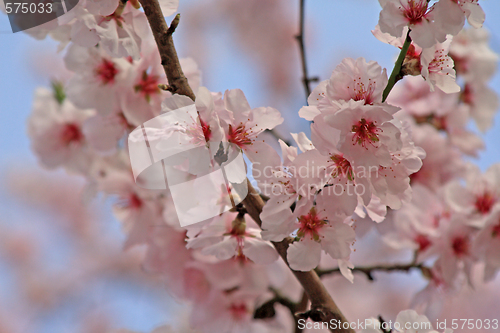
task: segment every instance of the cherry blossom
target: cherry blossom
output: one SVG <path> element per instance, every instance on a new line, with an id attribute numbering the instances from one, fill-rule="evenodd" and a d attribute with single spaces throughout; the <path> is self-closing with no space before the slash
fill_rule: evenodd
<path id="1" fill-rule="evenodd" d="M 446 93 L 455 93 L 461 90 L 456 81 L 456 76 L 453 59 L 448 54 L 450 46 L 452 42 L 452 36 L 448 35 L 442 43 L 436 43 L 432 46 L 427 48 L 423 48 L 413 42 L 410 45 L 404 60 L 402 67 L 402 72 L 406 75 L 411 75 L 416 76 L 421 75 L 427 82 L 431 88 L 432 93 L 436 87 Z M 405 40 L 404 36 L 398 38 L 394 37 L 387 33 L 381 32 L 379 24 L 372 32 L 376 38 L 385 43 L 388 43 L 401 49 Z M 404 29 L 405 33 L 408 30 Z"/>
<path id="2" fill-rule="evenodd" d="M 491 214 L 494 209 L 499 203 L 500 194 L 499 191 L 500 187 L 499 183 L 500 179 L 499 165 L 495 164 L 490 167 L 483 175 L 477 167 L 470 165 L 465 176 L 466 183 L 465 187 L 457 180 L 449 183 L 446 187 L 446 199 L 450 206 L 456 211 L 467 215 L 469 219 L 469 224 L 483 226 L 487 217 Z"/>
<path id="3" fill-rule="evenodd" d="M 465 174 L 466 168 L 460 150 L 453 146 L 447 138 L 441 135 L 437 129 L 428 124 L 422 124 L 413 128 L 412 136 L 416 145 L 425 150 L 426 156 L 423 164 L 420 170 L 410 176 L 412 183 L 420 183 L 435 191 L 451 180 L 461 177 Z"/>
<path id="4" fill-rule="evenodd" d="M 53 168 L 61 166 L 65 166 L 71 169 L 86 172 L 92 160 L 92 152 L 88 149 L 85 136 L 83 132 L 83 123 L 95 114 L 93 110 L 82 110 L 75 107 L 69 100 L 65 99 L 59 102 L 54 96 L 53 92 L 44 88 L 38 88 L 35 93 L 35 99 L 33 108 L 33 112 L 29 120 L 28 131 L 33 149 L 43 165 L 49 168 Z"/>
<path id="5" fill-rule="evenodd" d="M 136 265 L 162 283 L 170 295 L 189 310 L 189 328 L 162 326 L 151 333 L 196 332 L 251 332 L 278 333 L 294 331 L 297 321 L 296 312 L 304 312 L 314 319 L 317 300 L 300 277 L 316 278 L 315 269 L 321 279 L 315 287 L 336 288 L 334 279 L 324 279 L 324 274 L 340 273 L 353 284 L 356 263 L 370 280 L 380 267 L 388 273 L 401 268 L 384 260 L 410 258 L 400 264 L 427 283 L 410 304 L 423 313 L 407 309 L 398 314 L 392 331 L 402 333 L 436 333 L 428 319 L 438 316 L 442 306 L 467 285 L 472 286 L 476 271 L 487 281 L 493 280 L 500 267 L 500 163 L 483 172 L 465 162 L 485 147 L 482 138 L 469 127 L 472 119 L 481 131 L 489 129 L 499 106 L 498 96 L 488 85 L 497 67 L 498 56 L 489 48 L 486 30 L 462 29 L 466 18 L 475 29 L 483 25 L 484 13 L 476 0 L 378 0 L 382 8 L 374 36 L 402 50 L 409 34 L 411 42 L 395 80 L 375 60 L 344 58 L 327 79 L 316 85 L 297 114 L 306 121 L 297 132 L 285 134 L 295 142 L 286 144 L 273 130 L 284 122 L 281 112 L 270 106 L 252 108 L 241 89 L 230 89 L 221 94 L 203 86 L 197 63 L 190 57 L 179 61 L 193 94 L 177 95 L 176 82 L 168 82 L 165 73 L 176 59 L 161 55 L 150 26 L 151 13 L 136 0 L 82 0 L 77 7 L 56 20 L 26 31 L 36 39 L 53 38 L 65 53 L 63 62 L 72 75 L 63 83 L 53 83 L 53 90 L 37 89 L 27 127 L 32 149 L 44 168 L 61 168 L 79 175 L 86 182 L 82 200 L 110 199 L 115 219 L 119 221 L 125 235 L 124 249 L 137 252 Z M 247 34 L 250 21 L 265 30 L 260 18 L 249 20 L 247 15 L 228 16 L 237 6 L 235 1 L 219 0 L 219 6 L 205 6 L 186 21 L 188 26 L 211 17 L 229 17 L 246 47 L 261 48 L 280 35 L 279 48 L 287 51 L 294 31 L 280 25 L 263 38 Z M 263 60 L 272 78 L 271 98 L 278 98 L 290 75 L 290 56 L 277 52 Z M 271 5 L 261 0 L 242 8 L 264 8 L 277 17 L 289 17 L 283 1 Z M 390 306 L 380 301 L 380 311 L 395 314 L 405 301 L 392 295 Z M 159 0 L 164 16 L 176 13 L 179 0 Z M 256 190 L 254 206 L 237 187 L 252 183 Z M 228 169 L 220 159 L 241 157 L 240 172 Z M 150 161 L 160 172 L 145 175 L 138 165 Z M 190 224 L 183 220 L 193 209 L 207 214 Z M 385 332 L 376 320 L 362 332 Z M 204 183 L 202 177 L 220 172 L 225 182 L 210 179 Z M 178 201 L 175 185 L 185 185 L 182 200 Z M 133 152 L 141 144 L 145 155 L 136 160 Z M 207 53 L 191 55 L 207 65 Z M 29 257 L 21 251 L 14 258 Z M 161 177 L 161 186 L 151 186 Z M 355 284 L 363 294 L 363 283 Z"/>
<path id="6" fill-rule="evenodd" d="M 217 218 L 207 226 L 195 237 L 188 240 L 188 248 L 203 248 L 202 253 L 208 255 L 213 255 L 221 260 L 226 260 L 234 257 L 243 258 L 247 258 L 257 263 L 264 264 L 268 264 L 273 262 L 278 259 L 278 254 L 270 242 L 264 241 L 260 238 L 260 230 L 247 227 L 245 221 L 240 217 L 236 217 L 232 214 L 225 217 Z"/>
<path id="7" fill-rule="evenodd" d="M 228 112 L 228 118 L 221 118 L 225 124 L 224 125 L 227 141 L 236 145 L 241 148 L 252 162 L 263 160 L 270 149 L 270 147 L 262 141 L 257 140 L 258 135 L 267 129 L 272 129 L 284 121 L 278 110 L 270 107 L 261 107 L 252 109 L 242 91 L 238 89 L 225 91 L 224 98 L 224 102 L 225 108 Z"/>
<path id="8" fill-rule="evenodd" d="M 481 28 L 485 20 L 485 14 L 478 2 L 478 0 L 440 0 L 435 9 L 438 14 L 435 14 L 441 18 L 447 16 L 446 13 L 453 13 L 457 12 L 457 8 L 461 9 L 463 13 L 466 17 L 468 22 L 472 27 L 477 28 Z M 439 22 L 444 28 L 448 28 L 449 33 L 456 35 L 462 28 L 464 23 L 459 24 L 460 20 L 458 14 L 453 21 L 443 20 Z"/>
<path id="9" fill-rule="evenodd" d="M 470 285 L 471 283 L 471 277 L 472 265 L 478 260 L 473 250 L 474 238 L 473 228 L 467 225 L 467 219 L 462 215 L 453 215 L 450 219 L 449 223 L 440 225 L 440 242 L 434 242 L 430 250 L 433 254 L 437 254 L 439 257 L 435 263 L 435 265 L 440 267 L 443 280 L 450 285 L 462 272 Z"/>
<path id="10" fill-rule="evenodd" d="M 429 258 L 429 251 L 433 243 L 439 241 L 440 232 L 439 227 L 442 223 L 448 223 L 450 213 L 443 201 L 443 199 L 425 187 L 418 184 L 412 187 L 412 201 L 404 205 L 400 210 L 394 211 L 390 214 L 384 223 L 392 223 L 393 225 L 389 232 L 385 233 L 383 237 L 384 241 L 394 248 L 403 249 L 411 249 L 417 253 L 416 259 L 419 262 Z"/>
<path id="11" fill-rule="evenodd" d="M 382 93 L 387 83 L 387 77 L 386 70 L 381 68 L 375 61 L 366 62 L 365 58 L 359 58 L 355 60 L 351 58 L 345 58 L 334 70 L 326 87 L 327 96 L 332 100 L 340 100 L 347 101 L 352 99 L 356 101 L 363 100 L 367 104 L 380 103 L 382 100 Z"/>
<path id="12" fill-rule="evenodd" d="M 475 240 L 474 249 L 475 252 L 484 259 L 485 263 L 484 274 L 484 281 L 486 282 L 490 281 L 495 277 L 497 272 L 500 267 L 499 249 L 500 243 L 500 209 L 496 206 L 485 222 L 484 228 L 479 231 Z"/>
<path id="13" fill-rule="evenodd" d="M 119 58 L 112 58 L 101 48 L 85 48 L 72 43 L 64 57 L 66 68 L 76 73 L 68 82 L 66 92 L 75 105 L 81 108 L 93 108 L 103 115 L 108 115 L 120 109 L 118 105 L 120 90 L 124 88 L 120 86 L 123 81 L 131 65 L 129 61 Z"/>
<path id="14" fill-rule="evenodd" d="M 347 159 L 355 161 L 360 165 L 365 166 L 378 166 L 380 165 L 388 167 L 391 165 L 391 151 L 399 150 L 402 146 L 401 135 L 400 131 L 391 121 L 393 118 L 391 114 L 392 109 L 385 109 L 384 106 L 374 106 L 366 105 L 361 101 L 351 101 L 341 106 L 340 110 L 333 114 L 325 117 L 326 123 L 340 131 L 340 140 L 338 148 L 345 155 Z"/>
<path id="15" fill-rule="evenodd" d="M 431 88 L 431 91 L 434 91 L 434 87 L 437 87 L 446 93 L 455 93 L 460 91 L 460 88 L 455 81 L 455 70 L 453 69 L 454 65 L 452 58 L 448 56 L 448 52 L 451 39 L 447 39 L 444 43 L 438 43 L 432 48 L 424 49 L 420 55 L 421 71 L 422 77 L 427 80 Z"/>
<path id="16" fill-rule="evenodd" d="M 298 240 L 290 245 L 287 252 L 287 259 L 292 269 L 303 271 L 307 271 L 314 268 L 319 264 L 322 250 L 335 259 L 345 259 L 349 257 L 351 251 L 349 246 L 355 241 L 355 234 L 352 228 L 343 222 L 342 216 L 330 215 L 326 215 L 327 201 L 324 196 L 318 195 L 316 207 L 312 205 L 311 201 L 305 200 L 305 204 L 298 204 L 294 214 L 298 220 L 295 224 L 297 229 L 296 233 Z"/>
<path id="17" fill-rule="evenodd" d="M 379 25 L 382 32 L 387 33 L 394 37 L 398 38 L 402 36 L 406 26 L 410 29 L 410 36 L 412 40 L 422 48 L 429 48 L 438 42 L 443 43 L 446 38 L 446 34 L 455 32 L 456 35 L 463 26 L 463 14 L 460 8 L 451 7 L 446 16 L 444 14 L 438 15 L 435 11 L 435 6 L 429 6 L 428 0 L 379 0 L 383 10 L 380 12 Z"/>

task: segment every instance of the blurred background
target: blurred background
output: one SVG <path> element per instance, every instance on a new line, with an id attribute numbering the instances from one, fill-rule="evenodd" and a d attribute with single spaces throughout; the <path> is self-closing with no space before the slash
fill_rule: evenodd
<path id="1" fill-rule="evenodd" d="M 41 169 L 30 149 L 25 123 L 31 111 L 34 90 L 38 86 L 49 86 L 52 79 L 64 80 L 67 76 L 62 59 L 64 51 L 57 53 L 57 44 L 50 40 L 37 41 L 24 33 L 11 33 L 7 15 L 0 14 L 0 307 L 0 333 L 21 332 L 105 332 L 110 328 L 121 327 L 146 332 L 161 324 L 183 316 L 184 308 L 168 295 L 159 280 L 142 272 L 140 265 L 141 249 L 121 252 L 123 237 L 119 224 L 113 219 L 109 202 L 104 200 L 87 203 L 82 199 L 83 181 L 59 171 L 49 172 Z M 298 117 L 298 110 L 305 104 L 306 96 L 301 81 L 301 71 L 298 45 L 294 37 L 298 33 L 299 0 L 181 0 L 179 10 L 183 18 L 174 38 L 180 57 L 192 57 L 202 69 L 202 84 L 212 91 L 241 88 L 252 106 L 274 106 L 283 114 L 286 122 L 276 130 L 286 137 L 289 132 L 308 131 L 308 123 Z M 397 54 L 394 47 L 380 42 L 370 33 L 377 23 L 380 7 L 377 0 L 306 0 L 306 50 L 309 75 L 324 80 L 344 57 L 364 57 L 368 60 L 375 60 L 390 72 Z M 359 276 L 354 287 L 341 277 L 328 278 L 328 284 L 345 315 L 352 320 L 385 313 L 379 309 L 405 308 L 414 293 L 424 287 L 425 283 L 411 274 L 379 273 L 376 282 L 370 282 Z M 447 302 L 442 318 L 496 318 L 500 293 L 500 278 L 494 282 L 465 293 Z M 500 114 L 496 115 L 495 125 L 483 137 L 487 148 L 474 161 L 483 170 L 500 160 Z M 480 4 L 486 13 L 486 28 L 490 33 L 490 46 L 497 54 L 500 50 L 500 0 L 481 0 Z M 370 263 L 370 249 L 360 247 L 354 255 Z M 489 85 L 500 95 L 500 74 L 497 73 Z"/>

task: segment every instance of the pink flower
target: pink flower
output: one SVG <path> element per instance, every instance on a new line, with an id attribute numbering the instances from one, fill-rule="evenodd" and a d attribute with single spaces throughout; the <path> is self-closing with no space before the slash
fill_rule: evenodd
<path id="1" fill-rule="evenodd" d="M 454 63 L 452 59 L 448 54 L 449 47 L 452 39 L 449 39 L 442 44 L 438 43 L 434 46 L 435 47 L 424 49 L 420 55 L 421 71 L 422 77 L 428 82 L 431 88 L 431 91 L 434 91 L 434 87 L 437 87 L 446 93 L 455 93 L 460 91 L 460 88 L 455 81 L 456 75 L 455 77 Z"/>
<path id="2" fill-rule="evenodd" d="M 402 148 L 397 151 L 391 152 L 391 166 L 379 166 L 378 171 L 374 172 L 370 175 L 370 180 L 373 187 L 373 193 L 380 199 L 381 203 L 386 205 L 394 209 L 399 209 L 404 202 L 410 201 L 411 197 L 411 189 L 409 176 L 419 170 L 422 165 L 422 161 L 426 155 L 424 150 L 419 147 L 415 146 L 411 138 L 411 134 L 409 124 L 396 123 L 401 132 Z"/>
<path id="3" fill-rule="evenodd" d="M 33 111 L 29 119 L 28 128 L 28 133 L 31 139 L 32 148 L 44 166 L 48 168 L 55 168 L 61 166 L 65 166 L 73 170 L 86 173 L 92 160 L 92 156 L 91 152 L 88 148 L 85 136 L 82 129 L 84 121 L 94 115 L 94 111 L 90 110 L 81 110 L 77 108 L 66 98 L 60 105 L 55 98 L 52 92 L 43 88 L 38 88 L 35 93 Z"/>
<path id="4" fill-rule="evenodd" d="M 136 185 L 132 175 L 128 169 L 119 169 L 112 165 L 107 161 L 100 161 L 93 166 L 91 175 L 97 185 L 97 189 L 108 195 L 117 196 L 118 199 L 113 207 L 113 211 L 117 219 L 123 223 L 127 238 L 124 245 L 125 249 L 133 246 L 147 243 L 150 230 L 154 227 L 164 225 L 161 213 L 160 196 L 161 192 L 151 192 Z"/>
<path id="5" fill-rule="evenodd" d="M 278 254 L 270 242 L 262 240 L 258 229 L 247 227 L 245 221 L 240 218 L 236 218 L 235 214 L 225 214 L 227 215 L 216 218 L 201 230 L 195 237 L 188 240 L 187 248 L 202 248 L 201 252 L 206 255 L 213 255 L 220 260 L 227 260 L 234 257 L 242 259 L 247 258 L 259 264 L 270 264 L 278 259 Z"/>
<path id="6" fill-rule="evenodd" d="M 366 62 L 365 58 L 359 58 L 355 60 L 351 58 L 345 58 L 333 71 L 326 87 L 326 91 L 327 97 L 333 101 L 346 101 L 353 100 L 358 101 L 362 100 L 367 104 L 381 103 L 382 99 L 382 93 L 387 84 L 387 78 L 386 69 L 382 69 L 375 61 Z"/>
<path id="7" fill-rule="evenodd" d="M 108 15 L 94 14 L 82 6 L 77 6 L 66 15 L 65 14 L 60 24 L 68 24 L 71 28 L 71 40 L 78 45 L 85 47 L 91 47 L 99 44 L 109 54 L 114 57 L 126 57 L 130 56 L 134 59 L 139 59 L 140 55 L 142 40 L 148 38 L 148 33 L 147 20 L 144 13 L 136 9 L 129 3 L 127 3 L 123 12 L 116 16 L 114 13 Z"/>
<path id="8" fill-rule="evenodd" d="M 485 14 L 484 12 L 478 3 L 478 0 L 441 0 L 435 5 L 436 17 L 440 16 L 439 24 L 451 34 L 455 35 L 459 33 L 464 24 L 464 14 L 467 18 L 468 22 L 473 28 L 481 28 L 485 19 Z M 449 17 L 452 12 L 455 17 Z M 460 9 L 462 16 L 458 15 Z"/>
<path id="9" fill-rule="evenodd" d="M 188 125 L 180 123 L 180 130 L 184 131 L 186 135 L 191 136 L 192 138 L 191 142 L 196 144 L 201 143 L 205 144 L 210 141 L 218 142 L 225 141 L 224 135 L 224 131 L 221 126 L 219 117 L 217 112 L 220 107 L 221 98 L 220 94 L 212 93 L 205 87 L 200 87 L 196 92 L 196 99 L 194 103 L 189 97 L 175 94 L 165 99 L 162 103 L 162 112 L 167 112 L 181 108 L 190 105 L 195 104 L 199 119 L 195 119 Z"/>
<path id="10" fill-rule="evenodd" d="M 403 35 L 403 31 L 407 26 L 411 30 L 410 35 L 411 39 L 422 48 L 427 48 L 431 47 L 436 43 L 445 41 L 447 32 L 433 21 L 438 19 L 434 12 L 434 6 L 430 8 L 427 0 L 378 0 L 383 8 L 380 13 L 379 24 L 380 28 L 383 33 L 387 33 L 394 37 L 399 38 Z M 458 10 L 458 15 L 463 18 L 462 10 Z M 453 13 L 449 13 L 452 17 L 457 15 L 457 12 Z"/>
<path id="11" fill-rule="evenodd" d="M 353 229 L 348 225 L 344 223 L 342 216 L 334 215 L 327 215 L 326 208 L 329 203 L 326 197 L 319 195 L 316 200 L 316 206 L 313 205 L 311 200 L 301 200 L 304 202 L 298 204 L 293 214 L 298 219 L 295 223 L 297 229 L 296 234 L 298 239 L 288 247 L 287 258 L 289 264 L 292 269 L 302 271 L 307 271 L 317 267 L 320 261 L 322 250 L 335 259 L 347 259 L 351 252 L 350 245 L 355 241 L 355 234 Z"/>
<path id="12" fill-rule="evenodd" d="M 272 129 L 284 121 L 278 110 L 270 107 L 261 107 L 252 109 L 242 91 L 238 89 L 225 91 L 224 98 L 224 107 L 228 113 L 226 117 L 222 116 L 227 141 L 236 145 L 245 152 L 245 153 L 252 162 L 264 160 L 272 148 L 263 142 L 257 140 L 258 135 L 267 129 Z"/>
<path id="13" fill-rule="evenodd" d="M 416 252 L 418 256 L 417 261 L 421 262 L 429 257 L 429 251 L 434 242 L 439 242 L 439 226 L 443 223 L 449 223 L 449 212 L 444 204 L 443 199 L 422 185 L 417 184 L 412 187 L 412 201 L 405 204 L 401 209 L 394 211 L 389 215 L 384 223 L 392 223 L 390 231 L 384 234 L 383 238 L 386 243 L 397 249 L 410 249 Z"/>
<path id="14" fill-rule="evenodd" d="M 423 165 L 419 171 L 410 176 L 412 184 L 422 184 L 435 191 L 448 182 L 465 174 L 465 162 L 463 161 L 461 153 L 457 147 L 453 146 L 447 138 L 443 136 L 431 125 L 422 124 L 413 126 L 413 139 L 416 145 L 422 148 L 427 153 Z"/>
<path id="15" fill-rule="evenodd" d="M 435 265 L 440 267 L 443 279 L 447 284 L 451 284 L 458 278 L 459 274 L 464 273 L 467 280 L 471 285 L 471 273 L 472 265 L 477 261 L 477 257 L 473 250 L 475 229 L 467 225 L 467 219 L 464 215 L 454 214 L 450 219 L 449 223 L 440 224 L 440 236 L 439 241 L 434 242 L 430 251 L 434 255 L 438 255 Z"/>
<path id="16" fill-rule="evenodd" d="M 452 93 L 459 92 L 460 88 L 455 81 L 456 78 L 453 59 L 448 54 L 450 44 L 452 40 L 451 36 L 448 36 L 443 43 L 437 43 L 427 48 L 423 48 L 413 42 L 411 44 L 404 60 L 402 70 L 407 75 L 421 75 L 427 81 L 433 93 L 435 86 L 446 93 Z M 372 32 L 376 38 L 383 42 L 393 45 L 401 49 L 404 43 L 405 37 L 394 37 L 381 31 L 378 25 Z M 405 27 L 404 32 L 408 31 Z"/>
<path id="17" fill-rule="evenodd" d="M 450 55 L 453 59 L 455 63 L 455 68 L 459 76 L 463 77 L 467 83 L 479 84 L 483 84 L 490 80 L 496 70 L 499 56 L 489 47 L 489 32 L 485 29 L 474 29 L 468 28 L 461 31 L 458 35 L 454 37 L 450 47 Z"/>
<path id="18" fill-rule="evenodd" d="M 486 220 L 484 228 L 480 230 L 475 240 L 474 249 L 476 252 L 485 263 L 484 274 L 484 281 L 487 282 L 494 279 L 498 270 L 500 267 L 500 210 L 498 205 Z"/>
<path id="19" fill-rule="evenodd" d="M 253 168 L 253 174 L 263 194 L 269 196 L 269 200 L 266 203 L 260 215 L 262 222 L 262 235 L 263 239 L 274 241 L 279 241 L 290 235 L 296 229 L 290 207 L 296 201 L 299 196 L 299 186 L 297 180 L 292 173 L 288 172 L 288 167 L 293 166 L 293 161 L 297 155 L 296 147 L 289 147 L 284 143 L 280 141 L 284 161 L 282 163 L 279 154 L 273 150 L 271 156 L 264 162 L 254 163 Z"/>
<path id="20" fill-rule="evenodd" d="M 376 62 L 372 61 L 368 62 L 363 58 L 359 58 L 355 60 L 351 58 L 346 58 L 334 70 L 329 80 L 322 81 L 311 93 L 308 99 L 309 106 L 303 106 L 299 112 L 299 115 L 307 120 L 312 120 L 321 113 L 323 116 L 337 112 L 342 104 L 349 101 L 364 101 L 364 104 L 379 104 L 382 100 L 382 93 L 387 84 L 387 77 L 386 70 L 381 68 Z M 386 105 L 388 111 L 390 106 Z M 390 112 L 398 111 L 395 109 Z"/>
<path id="21" fill-rule="evenodd" d="M 364 105 L 363 101 L 351 101 L 342 105 L 341 109 L 334 114 L 325 117 L 326 123 L 340 131 L 340 141 L 338 146 L 338 150 L 343 153 L 347 159 L 363 166 L 385 166 L 389 167 L 391 164 L 391 157 L 390 152 L 398 150 L 402 147 L 401 134 L 400 130 L 391 122 L 393 118 L 391 114 L 392 109 L 387 109 L 382 105 L 373 106 L 369 105 Z"/>
<path id="22" fill-rule="evenodd" d="M 466 181 L 465 188 L 458 180 L 450 183 L 445 188 L 446 198 L 451 208 L 460 213 L 467 214 L 469 220 L 469 224 L 482 227 L 489 216 L 493 211 L 495 207 L 500 204 L 500 164 L 493 164 L 483 175 L 477 167 L 470 166 L 465 177 Z"/>
<path id="23" fill-rule="evenodd" d="M 125 78 L 127 70 L 131 67 L 131 63 L 124 59 L 111 58 L 102 48 L 85 48 L 73 43 L 69 48 L 64 58 L 66 67 L 75 74 L 68 83 L 67 91 L 67 95 L 75 105 L 81 108 L 94 108 L 103 115 L 107 115 L 115 113 L 119 110 L 119 94 L 122 87 L 121 83 Z"/>
<path id="24" fill-rule="evenodd" d="M 261 331 L 264 329 L 258 321 L 253 319 L 253 314 L 256 304 L 258 294 L 238 290 L 230 293 L 214 292 L 209 299 L 202 303 L 195 303 L 190 320 L 191 326 L 203 333 L 210 333 L 214 332 L 227 333 L 235 332 L 248 333 Z"/>
<path id="25" fill-rule="evenodd" d="M 338 130 L 333 129 L 325 123 L 321 117 L 317 117 L 311 127 L 312 137 L 315 149 L 311 149 L 297 156 L 294 161 L 294 165 L 298 168 L 298 183 L 302 186 L 309 186 L 317 183 L 316 190 L 322 189 L 320 195 L 330 197 L 330 203 L 327 208 L 329 214 L 333 215 L 342 213 L 347 216 L 353 214 L 360 201 L 363 205 L 368 205 L 371 199 L 371 186 L 369 183 L 369 173 L 361 167 L 345 158 L 343 153 L 338 150 L 337 147 L 340 140 L 340 134 Z M 308 173 L 302 172 L 301 168 L 308 168 Z"/>
<path id="26" fill-rule="evenodd" d="M 120 94 L 120 106 L 128 122 L 135 126 L 139 126 L 143 123 L 155 117 L 160 113 L 161 103 L 166 94 L 159 89 L 158 84 L 167 84 L 166 79 L 157 54 L 152 54 L 143 58 L 128 71 L 127 76 L 123 83 L 127 86 L 123 88 Z"/>

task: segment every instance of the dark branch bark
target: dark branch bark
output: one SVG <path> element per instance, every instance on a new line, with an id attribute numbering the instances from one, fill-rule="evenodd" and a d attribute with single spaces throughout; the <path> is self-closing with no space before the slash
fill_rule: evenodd
<path id="1" fill-rule="evenodd" d="M 352 269 L 352 272 L 359 272 L 365 274 L 370 281 L 374 281 L 373 273 L 377 271 L 394 272 L 398 271 L 403 272 L 407 272 L 414 268 L 416 269 L 423 270 L 426 268 L 421 264 L 409 263 L 411 264 L 402 264 L 384 265 L 380 265 L 364 267 L 356 267 Z M 339 267 L 332 269 L 325 269 L 327 270 L 316 269 L 317 274 L 321 277 L 329 274 L 340 273 Z"/>
<path id="2" fill-rule="evenodd" d="M 318 81 L 318 77 L 310 78 L 308 72 L 306 57 L 305 44 L 304 40 L 305 20 L 305 0 L 300 0 L 300 4 L 299 27 L 299 34 L 295 36 L 299 44 L 300 55 L 301 59 L 302 75 L 303 75 L 302 80 L 304 87 L 306 95 L 306 101 L 311 93 L 310 83 Z"/>
<path id="3" fill-rule="evenodd" d="M 178 14 L 172 22 L 169 28 L 164 19 L 158 0 L 140 0 L 152 30 L 160 53 L 162 64 L 168 79 L 168 83 L 174 93 L 187 96 L 195 101 L 195 96 L 187 81 L 182 71 L 173 42 L 172 35 L 179 22 L 180 17 Z M 325 288 L 315 271 L 303 272 L 294 271 L 292 270 L 304 289 L 308 297 L 311 301 L 311 310 L 309 310 L 309 315 L 313 320 L 326 321 L 333 319 L 343 322 L 347 321 Z M 248 194 L 243 203 L 249 215 L 261 226 L 260 214 L 264 205 L 264 201 L 247 179 L 248 189 Z M 291 238 L 273 244 L 282 258 L 287 262 L 286 258 L 286 254 Z M 351 329 L 334 330 L 334 332 L 343 333 L 356 333 Z"/>
<path id="4" fill-rule="evenodd" d="M 165 71 L 168 81 L 172 93 L 187 96 L 194 100 L 195 100 L 195 96 L 181 68 L 173 40 L 172 35 L 179 23 L 180 18 L 180 14 L 177 14 L 169 28 L 166 23 L 158 1 L 156 0 L 139 0 L 143 8 L 153 32 L 154 37 L 161 57 L 161 63 Z"/>

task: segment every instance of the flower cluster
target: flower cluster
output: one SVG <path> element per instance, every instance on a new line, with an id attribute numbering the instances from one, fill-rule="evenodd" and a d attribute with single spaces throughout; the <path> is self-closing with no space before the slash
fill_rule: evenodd
<path id="1" fill-rule="evenodd" d="M 276 156 L 268 160 L 265 165 L 254 166 L 258 174 L 258 183 L 270 197 L 261 215 L 264 239 L 278 241 L 292 234 L 296 240 L 288 249 L 288 260 L 292 268 L 298 270 L 309 270 L 319 265 L 322 249 L 346 269 L 349 265 L 350 246 L 355 240 L 351 216 L 355 213 L 359 216 L 369 215 L 374 221 L 381 222 L 384 218 L 387 206 L 397 209 L 411 198 L 410 175 L 420 169 L 425 152 L 414 145 L 405 125 L 392 116 L 399 109 L 382 101 L 382 92 L 388 82 L 386 72 L 375 62 L 366 62 L 362 57 L 356 60 L 347 58 L 333 72 L 330 79 L 320 83 L 309 96 L 309 106 L 303 107 L 299 113 L 303 118 L 313 121 L 310 141 L 303 133 L 294 135 L 302 154 L 282 143 L 283 162 Z M 271 170 L 272 178 L 266 177 L 266 170 Z M 342 270 L 348 278 L 353 278 L 347 270 Z M 293 213 L 289 207 L 295 205 Z"/>
<path id="2" fill-rule="evenodd" d="M 290 330 L 290 319 L 282 308 L 272 308 L 272 316 L 259 310 L 274 298 L 300 300 L 293 277 L 271 242 L 286 244 L 286 262 L 294 271 L 306 271 L 332 264 L 353 283 L 351 255 L 353 245 L 375 225 L 381 239 L 395 249 L 411 250 L 415 255 L 414 264 L 429 280 L 428 286 L 415 297 L 415 305 L 429 305 L 437 290 L 456 291 L 464 280 L 472 284 L 472 266 L 484 262 L 484 280 L 491 280 L 500 268 L 500 170 L 497 164 L 483 174 L 466 164 L 463 155 L 476 156 L 485 144 L 467 125 L 472 118 L 482 132 L 489 128 L 498 107 L 498 98 L 487 85 L 496 66 L 497 55 L 488 48 L 487 33 L 481 29 L 462 29 L 466 19 L 475 28 L 480 28 L 485 17 L 476 0 L 440 0 L 431 5 L 428 0 L 382 0 L 379 24 L 372 33 L 379 39 L 407 51 L 400 72 L 388 79 L 387 71 L 372 60 L 345 58 L 333 71 L 329 79 L 318 83 L 297 115 L 310 122 L 310 138 L 304 133 L 291 133 L 295 146 L 280 140 L 271 144 L 265 134 L 285 121 L 274 107 L 251 107 L 242 90 L 234 89 L 219 93 L 202 86 L 198 66 L 190 57 L 179 60 L 196 98 L 172 94 L 145 17 L 137 1 L 86 0 L 61 19 L 27 31 L 40 39 L 48 34 L 66 48 L 64 62 L 72 77 L 66 82 L 55 82 L 52 89 L 38 88 L 28 126 L 32 147 L 42 165 L 48 168 L 62 167 L 87 179 L 87 197 L 103 194 L 114 199 L 113 211 L 126 232 L 125 248 L 141 245 L 145 250 L 143 269 L 161 276 L 172 295 L 193 305 L 190 326 L 200 332 L 282 332 Z M 179 211 L 192 203 L 177 202 L 171 187 L 148 190 L 140 178 L 134 179 L 134 167 L 129 155 L 131 143 L 142 142 L 150 154 L 140 158 L 153 160 L 151 150 L 186 158 L 174 166 L 164 162 L 160 171 L 174 175 L 176 183 L 187 183 L 210 173 L 217 166 L 197 150 L 183 147 L 197 147 L 214 154 L 221 169 L 228 157 L 224 144 L 251 162 L 251 173 L 265 203 L 259 219 L 251 219 L 234 186 L 219 184 L 225 195 L 206 199 L 205 190 L 192 181 L 188 197 L 200 207 L 222 202 L 225 209 L 197 224 L 183 226 Z M 410 311 L 398 316 L 397 323 L 428 320 Z M 163 13 L 170 16 L 177 8 L 177 1 L 162 0 Z M 156 127 L 147 125 L 150 119 L 167 119 Z M 239 177 L 228 170 L 225 178 Z M 190 108 L 196 113 L 175 113 Z M 248 184 L 244 176 L 238 184 Z M 171 331 L 166 327 L 153 332 Z"/>

